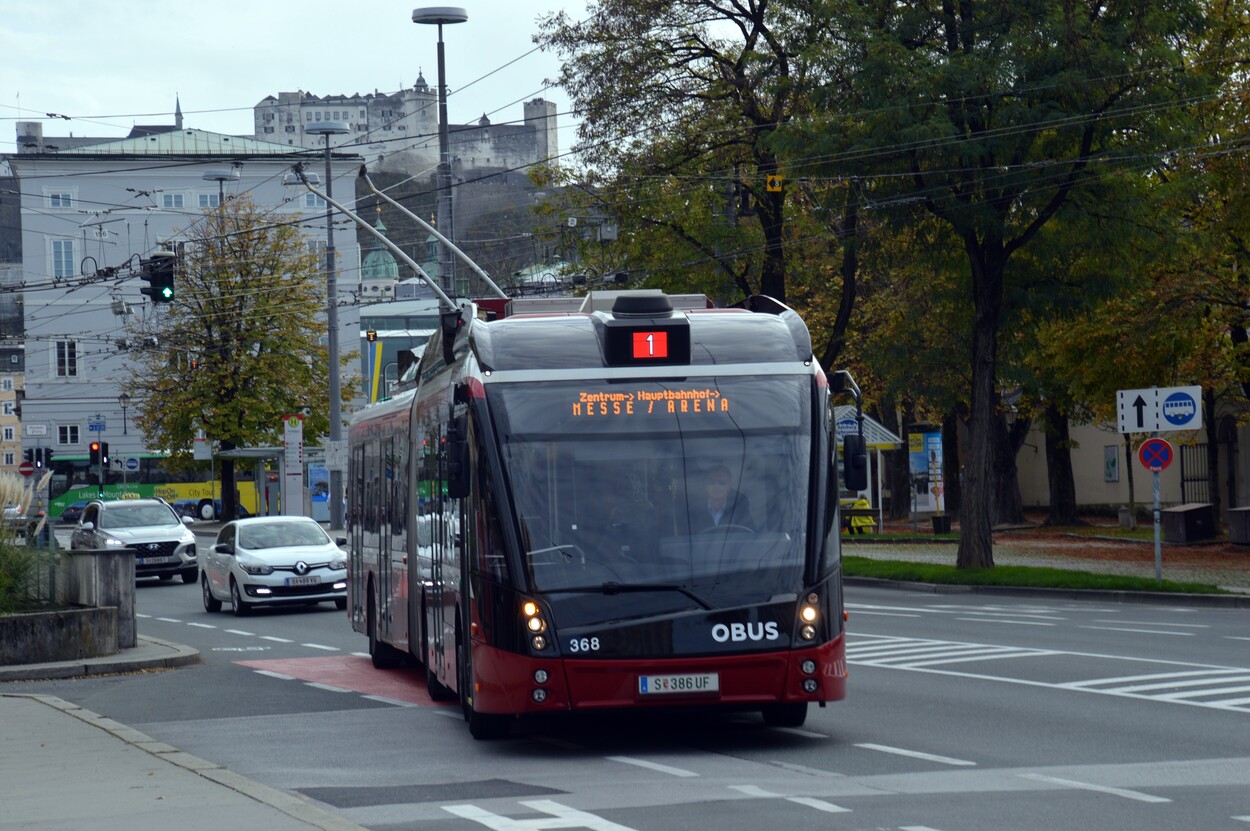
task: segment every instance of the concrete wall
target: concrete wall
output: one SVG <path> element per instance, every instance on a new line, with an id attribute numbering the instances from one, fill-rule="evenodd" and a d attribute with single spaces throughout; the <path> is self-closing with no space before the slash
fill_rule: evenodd
<path id="1" fill-rule="evenodd" d="M 15 665 L 84 659 L 112 655 L 119 651 L 117 635 L 118 610 L 114 607 L 55 610 L 48 612 L 0 616 L 0 665 Z"/>

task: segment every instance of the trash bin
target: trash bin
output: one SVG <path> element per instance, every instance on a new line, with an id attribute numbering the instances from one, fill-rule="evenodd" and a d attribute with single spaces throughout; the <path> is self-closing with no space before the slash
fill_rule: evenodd
<path id="1" fill-rule="evenodd" d="M 1227 513 L 1227 518 L 1229 529 L 1229 539 L 1233 544 L 1244 545 L 1250 545 L 1250 506 L 1230 508 Z"/>
<path id="2" fill-rule="evenodd" d="M 951 529 L 951 516 L 942 514 L 944 515 L 934 515 L 931 517 L 934 534 L 945 533 L 950 533 Z"/>
<path id="3" fill-rule="evenodd" d="M 1163 539 L 1168 542 L 1185 544 L 1212 539 L 1216 537 L 1214 506 L 1209 503 L 1188 503 L 1162 510 L 1161 514 Z"/>

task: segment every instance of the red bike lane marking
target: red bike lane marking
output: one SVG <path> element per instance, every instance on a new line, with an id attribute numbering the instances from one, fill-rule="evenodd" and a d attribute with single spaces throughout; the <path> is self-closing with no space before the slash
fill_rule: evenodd
<path id="1" fill-rule="evenodd" d="M 374 668 L 369 658 L 347 655 L 342 656 L 240 661 L 233 662 L 238 665 L 288 676 L 301 680 L 354 691 L 366 695 L 373 695 L 422 706 L 446 706 L 441 702 L 434 702 L 429 698 L 421 671 L 408 668 L 382 670 Z"/>

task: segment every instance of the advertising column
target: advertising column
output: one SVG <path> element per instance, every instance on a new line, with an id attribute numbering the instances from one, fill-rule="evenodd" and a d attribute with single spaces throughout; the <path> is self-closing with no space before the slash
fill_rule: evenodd
<path id="1" fill-rule="evenodd" d="M 908 437 L 909 461 L 911 480 L 913 513 L 943 513 L 945 509 L 943 470 L 943 449 L 941 432 L 937 431 L 911 432 Z"/>

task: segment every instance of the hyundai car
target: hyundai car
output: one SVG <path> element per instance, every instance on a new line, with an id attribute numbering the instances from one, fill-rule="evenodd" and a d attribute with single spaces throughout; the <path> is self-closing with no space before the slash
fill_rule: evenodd
<path id="1" fill-rule="evenodd" d="M 165 581 L 179 574 L 185 583 L 195 583 L 198 568 L 196 538 L 189 527 L 190 521 L 178 516 L 169 504 L 158 498 L 145 499 L 93 500 L 84 507 L 71 536 L 71 548 L 79 550 L 95 550 L 113 548 L 129 548 L 135 551 L 135 577 L 158 577 Z"/>

